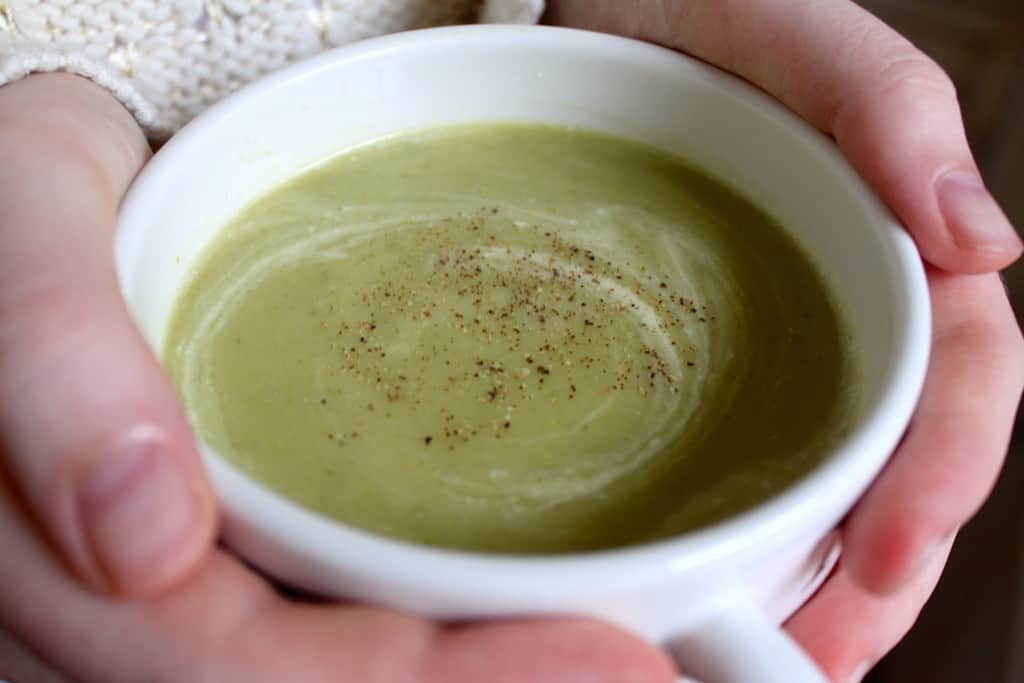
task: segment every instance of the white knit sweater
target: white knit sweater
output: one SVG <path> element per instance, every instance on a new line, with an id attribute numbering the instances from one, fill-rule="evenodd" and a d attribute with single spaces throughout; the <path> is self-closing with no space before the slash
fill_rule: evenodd
<path id="1" fill-rule="evenodd" d="M 63 70 L 83 75 L 110 89 L 153 137 L 166 137 L 212 103 L 246 83 L 291 62 L 327 48 L 373 36 L 415 28 L 474 22 L 501 23 L 535 23 L 543 9 L 544 0 L 0 0 L 0 85 L 34 72 Z"/>

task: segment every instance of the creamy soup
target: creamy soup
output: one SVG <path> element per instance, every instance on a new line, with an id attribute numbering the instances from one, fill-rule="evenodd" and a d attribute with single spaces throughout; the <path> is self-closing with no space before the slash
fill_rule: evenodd
<path id="1" fill-rule="evenodd" d="M 334 157 L 268 194 L 240 214 L 211 244 L 180 296 L 165 347 L 165 359 L 199 435 L 219 454 L 256 480 L 319 513 L 379 534 L 423 544 L 491 552 L 548 553 L 601 549 L 663 538 L 715 522 L 763 501 L 813 469 L 849 427 L 859 408 L 855 353 L 825 281 L 783 228 L 733 191 L 677 159 L 644 145 L 588 131 L 511 124 L 442 128 L 397 136 Z"/>

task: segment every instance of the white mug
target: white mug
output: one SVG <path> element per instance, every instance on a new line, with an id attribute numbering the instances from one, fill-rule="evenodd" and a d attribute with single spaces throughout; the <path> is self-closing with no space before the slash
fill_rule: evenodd
<path id="1" fill-rule="evenodd" d="M 474 26 L 419 31 L 371 40 L 329 52 L 246 87 L 194 121 L 168 142 L 139 176 L 122 205 L 115 248 L 122 289 L 132 313 L 154 349 L 161 348 L 173 301 L 206 243 L 243 207 L 311 164 L 341 150 L 404 131 L 457 122 L 526 121 L 576 125 L 646 142 L 685 158 L 741 192 L 785 226 L 823 272 L 850 321 L 862 365 L 865 412 L 850 432 L 816 470 L 773 499 L 727 521 L 670 540 L 603 552 L 543 557 L 496 556 L 429 548 L 379 537 L 322 517 L 280 497 L 245 476 L 203 446 L 204 457 L 225 514 L 224 540 L 238 553 L 282 581 L 324 596 L 354 598 L 444 620 L 554 614 L 588 615 L 612 621 L 672 650 L 683 672 L 707 682 L 797 683 L 823 680 L 817 668 L 777 626 L 812 594 L 838 558 L 836 526 L 884 465 L 909 421 L 923 382 L 930 342 L 930 315 L 924 270 L 912 241 L 827 139 L 773 100 L 739 80 L 669 50 L 612 36 L 554 28 Z"/>

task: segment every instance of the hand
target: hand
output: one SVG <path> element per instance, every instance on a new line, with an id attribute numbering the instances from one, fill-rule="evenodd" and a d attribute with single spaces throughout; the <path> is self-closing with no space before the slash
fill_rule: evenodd
<path id="1" fill-rule="evenodd" d="M 586 681 L 668 683 L 674 680 L 670 664 L 656 649 L 603 624 L 579 620 L 520 621 L 441 628 L 429 622 L 381 610 L 345 605 L 311 605 L 285 599 L 230 554 L 217 549 L 206 554 L 190 577 L 155 598 L 123 600 L 89 591 L 62 570 L 6 490 L 0 498 L 0 531 L 5 542 L 0 558 L 0 624 L 13 635 L 6 645 L 0 635 L 0 679 L 23 683 L 136 683 L 143 681 L 174 683 L 322 683 L 341 681 L 365 683 L 477 683 L 482 681 L 502 683 Z"/>
<path id="2" fill-rule="evenodd" d="M 849 160 L 901 218 L 927 261 L 934 317 L 933 351 L 924 393 L 905 438 L 886 469 L 843 525 L 844 556 L 840 567 L 823 588 L 788 624 L 788 628 L 835 681 L 858 680 L 911 626 L 938 579 L 956 533 L 987 497 L 1004 457 L 1024 379 L 1024 347 L 998 274 L 985 274 L 1012 263 L 1021 253 L 1021 241 L 982 183 L 967 144 L 953 86 L 945 74 L 913 46 L 862 9 L 847 1 L 769 0 L 640 0 L 634 3 L 587 0 L 560 0 L 549 3 L 548 21 L 628 35 L 682 50 L 741 76 L 768 91 L 834 139 Z"/>
<path id="3" fill-rule="evenodd" d="M 370 608 L 306 604 L 285 598 L 227 552 L 214 548 L 215 505 L 174 391 L 128 316 L 117 287 L 111 245 L 116 209 L 124 191 L 149 154 L 142 132 L 114 99 L 97 85 L 71 75 L 40 75 L 0 88 L 0 361 L 0 655 L 0 680 L 92 683 L 279 681 L 424 681 L 672 681 L 671 665 L 660 651 L 611 627 L 582 620 L 519 621 L 443 628 L 422 620 Z"/>

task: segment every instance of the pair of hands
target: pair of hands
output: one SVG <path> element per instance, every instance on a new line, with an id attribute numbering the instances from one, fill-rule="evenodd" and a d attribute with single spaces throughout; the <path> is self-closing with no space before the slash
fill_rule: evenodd
<path id="1" fill-rule="evenodd" d="M 673 681 L 671 665 L 660 651 L 608 626 L 576 618 L 448 626 L 362 606 L 307 604 L 284 596 L 214 543 L 216 509 L 175 394 L 129 318 L 117 289 L 110 238 L 120 197 L 149 154 L 141 131 L 111 96 L 86 80 L 58 74 L 34 76 L 0 89 L 0 293 L 0 534 L 5 540 L 0 562 L 0 677 L 25 682 L 246 681 Z M 935 585 L 957 530 L 984 500 L 1002 463 L 1024 378 L 1024 345 L 996 271 L 1020 255 L 1021 241 L 982 185 L 966 142 L 953 87 L 942 72 L 901 38 L 851 3 L 808 0 L 565 0 L 549 3 L 549 21 L 618 33 L 681 49 L 759 84 L 829 135 L 911 231 L 928 263 L 934 318 L 934 348 L 924 394 L 906 437 L 891 463 L 845 523 L 843 563 L 815 597 L 786 626 L 835 681 L 855 680 L 902 637 Z"/>

